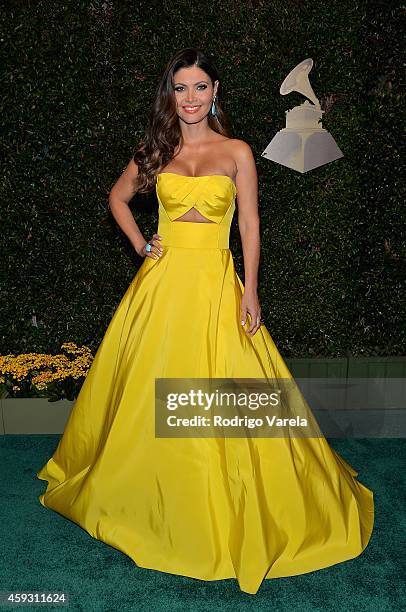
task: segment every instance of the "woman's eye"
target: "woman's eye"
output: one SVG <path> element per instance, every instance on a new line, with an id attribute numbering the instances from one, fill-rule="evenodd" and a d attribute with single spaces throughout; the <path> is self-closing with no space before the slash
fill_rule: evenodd
<path id="1" fill-rule="evenodd" d="M 184 89 L 183 86 L 176 86 L 175 89 L 175 91 L 182 91 Z M 203 84 L 197 86 L 198 90 L 200 88 L 206 89 L 207 87 L 207 85 Z"/>

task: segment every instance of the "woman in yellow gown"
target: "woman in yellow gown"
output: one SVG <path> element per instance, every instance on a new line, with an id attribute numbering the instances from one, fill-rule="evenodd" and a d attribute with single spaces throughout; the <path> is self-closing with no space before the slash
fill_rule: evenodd
<path id="1" fill-rule="evenodd" d="M 373 493 L 356 479 L 357 472 L 330 447 L 323 435 L 313 438 L 157 437 L 154 430 L 155 378 L 293 378 L 262 321 L 257 294 L 257 274 L 259 258 L 259 231 L 256 169 L 251 149 L 245 142 L 227 137 L 226 118 L 218 102 L 219 73 L 200 50 L 185 49 L 171 58 L 160 81 L 144 141 L 113 188 L 109 199 L 112 213 L 140 256 L 146 257 L 113 316 L 73 408 L 55 453 L 36 475 L 48 483 L 45 493 L 39 497 L 41 504 L 77 523 L 92 536 L 122 551 L 142 567 L 205 580 L 236 578 L 242 591 L 255 595 L 263 580 L 306 573 L 356 557 L 366 548 L 372 532 L 374 519 Z M 155 186 L 159 204 L 158 232 L 147 242 L 139 230 L 127 204 L 137 190 L 146 192 Z M 244 255 L 245 287 L 235 271 L 228 241 L 238 193 L 238 219 Z"/>

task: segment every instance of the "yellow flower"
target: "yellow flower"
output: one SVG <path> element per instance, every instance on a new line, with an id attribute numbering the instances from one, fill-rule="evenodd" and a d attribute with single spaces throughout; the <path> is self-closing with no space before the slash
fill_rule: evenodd
<path id="1" fill-rule="evenodd" d="M 65 380 L 70 377 L 76 380 L 81 377 L 85 377 L 94 358 L 89 347 L 85 346 L 78 347 L 74 342 L 65 342 L 61 346 L 71 357 L 63 354 L 51 355 L 52 354 L 30 353 L 16 355 L 12 354 L 4 355 L 0 355 L 0 383 L 6 383 L 7 379 L 7 374 L 13 384 L 12 390 L 16 391 L 21 389 L 13 383 L 24 380 L 28 380 L 37 389 L 41 390 L 46 389 L 47 385 L 52 382 Z"/>

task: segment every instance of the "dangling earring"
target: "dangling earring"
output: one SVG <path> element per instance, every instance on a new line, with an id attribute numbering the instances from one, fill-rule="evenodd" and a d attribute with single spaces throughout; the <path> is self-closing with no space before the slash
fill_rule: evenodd
<path id="1" fill-rule="evenodd" d="M 215 102 L 216 98 L 216 93 L 215 95 L 212 102 L 211 111 L 212 116 L 216 116 L 217 113 L 216 110 Z"/>

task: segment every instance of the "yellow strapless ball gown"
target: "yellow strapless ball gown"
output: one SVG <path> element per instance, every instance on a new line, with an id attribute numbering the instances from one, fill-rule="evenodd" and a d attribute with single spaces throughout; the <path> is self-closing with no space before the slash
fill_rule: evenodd
<path id="1" fill-rule="evenodd" d="M 36 476 L 48 482 L 45 493 L 39 497 L 40 503 L 75 522 L 94 537 L 122 551 L 142 567 L 204 580 L 236 578 L 242 591 L 255 595 L 263 580 L 301 574 L 329 566 L 358 556 L 368 544 L 374 524 L 373 493 L 356 479 L 357 472 L 334 451 L 323 436 L 316 438 L 156 438 L 154 427 L 154 378 L 232 378 L 292 377 L 264 324 L 254 336 L 248 336 L 240 324 L 240 304 L 244 287 L 235 270 L 229 244 L 229 231 L 235 208 L 236 186 L 230 177 L 219 175 L 192 177 L 163 172 L 156 178 L 159 207 L 158 233 L 163 237 L 164 254 L 158 259 L 145 258 L 113 316 L 70 415 L 57 449 Z M 174 221 L 193 206 L 212 223 Z"/>

